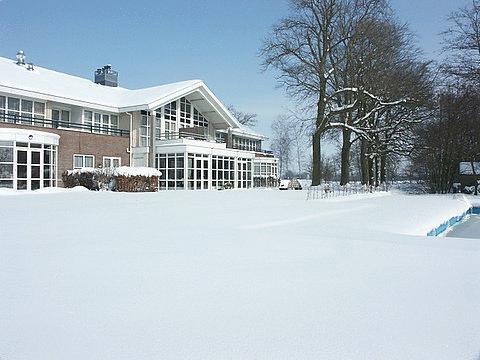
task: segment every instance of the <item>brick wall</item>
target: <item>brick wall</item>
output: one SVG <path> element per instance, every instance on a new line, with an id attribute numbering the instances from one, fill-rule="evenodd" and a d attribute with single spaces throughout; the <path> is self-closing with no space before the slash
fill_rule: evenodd
<path id="1" fill-rule="evenodd" d="M 73 154 L 95 155 L 95 168 L 103 164 L 103 156 L 120 157 L 122 166 L 129 166 L 129 154 L 126 152 L 129 147 L 129 137 L 122 137 L 88 133 L 84 132 L 46 128 L 15 124 L 4 123 L 0 122 L 0 128 L 15 128 L 28 129 L 58 134 L 60 137 L 58 151 L 58 170 L 59 184 L 61 187 L 61 174 L 66 170 L 71 170 L 73 167 Z"/>

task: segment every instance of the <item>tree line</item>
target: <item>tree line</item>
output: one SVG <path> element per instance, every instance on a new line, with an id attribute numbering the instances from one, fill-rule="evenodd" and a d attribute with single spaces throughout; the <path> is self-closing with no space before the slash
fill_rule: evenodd
<path id="1" fill-rule="evenodd" d="M 469 7 L 460 9 L 449 17 L 449 26 L 443 34 L 445 61 L 440 64 L 424 58 L 422 51 L 415 45 L 414 36 L 405 24 L 400 23 L 386 0 L 290 0 L 290 14 L 273 25 L 260 50 L 263 70 L 273 70 L 279 84 L 298 105 L 298 109 L 274 122 L 272 146 L 280 161 L 282 172 L 288 171 L 292 162 L 298 170 L 311 172 L 312 184 L 316 185 L 332 176 L 332 165 L 338 169 L 340 184 L 347 184 L 354 178 L 368 185 L 377 186 L 387 181 L 388 173 L 400 163 L 408 163 L 404 170 L 410 175 L 429 182 L 432 191 L 442 192 L 450 190 L 459 161 L 478 161 L 479 149 L 478 115 L 480 72 L 480 1 L 474 0 Z M 336 159 L 322 155 L 322 149 L 326 142 L 338 143 L 339 153 Z M 306 155 L 307 149 L 311 149 L 310 156 Z"/>

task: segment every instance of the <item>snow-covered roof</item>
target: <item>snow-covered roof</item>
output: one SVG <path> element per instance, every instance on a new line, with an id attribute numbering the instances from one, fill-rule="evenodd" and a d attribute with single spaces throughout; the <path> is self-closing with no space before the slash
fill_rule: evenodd
<path id="1" fill-rule="evenodd" d="M 114 112 L 121 112 L 143 110 L 153 110 L 180 97 L 189 95 L 200 94 L 205 106 L 209 111 L 213 110 L 222 120 L 227 122 L 229 126 L 236 127 L 240 126 L 237 121 L 201 80 L 189 80 L 147 88 L 133 90 L 120 87 L 110 87 L 97 84 L 90 80 L 47 69 L 39 66 L 34 66 L 34 70 L 29 70 L 24 66 L 17 65 L 15 61 L 11 59 L 0 57 L 0 91 L 21 96 L 38 98 L 43 100 L 60 102 L 90 108 Z"/>
<path id="2" fill-rule="evenodd" d="M 9 141 L 30 142 L 46 144 L 54 145 L 58 145 L 60 136 L 57 134 L 47 132 L 28 129 L 10 128 L 0 128 L 0 140 L 5 141 Z"/>

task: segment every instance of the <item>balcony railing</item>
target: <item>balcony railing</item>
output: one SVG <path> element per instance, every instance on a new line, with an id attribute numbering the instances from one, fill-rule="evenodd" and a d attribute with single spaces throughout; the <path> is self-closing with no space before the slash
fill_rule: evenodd
<path id="1" fill-rule="evenodd" d="M 129 135 L 129 130 L 119 129 L 113 128 L 106 126 L 90 124 L 73 123 L 68 121 L 56 120 L 34 117 L 21 116 L 14 114 L 0 114 L 0 122 L 23 125 L 43 127 L 45 128 L 66 129 L 71 129 L 93 133 L 106 135 L 119 136 L 125 137 Z"/>
<path id="2" fill-rule="evenodd" d="M 170 132 L 168 133 L 161 133 L 159 139 L 157 136 L 156 140 L 161 140 L 159 141 L 167 140 L 190 139 L 194 140 L 209 141 L 219 143 L 226 143 L 225 138 L 220 137 L 216 137 L 216 138 L 206 134 L 200 134 L 192 132 Z M 266 155 L 273 156 L 273 152 L 269 150 L 265 150 L 259 149 L 249 148 L 246 146 L 234 144 L 230 146 L 227 143 L 227 148 L 246 151 L 251 151 L 264 154 Z"/>
<path id="3" fill-rule="evenodd" d="M 240 145 L 235 145 L 235 144 L 230 147 L 233 149 L 235 149 L 247 151 L 252 151 L 268 155 L 273 155 L 273 153 L 271 150 L 267 150 L 257 149 L 253 148 L 251 149 L 246 146 Z"/>
<path id="4" fill-rule="evenodd" d="M 219 143 L 223 143 L 226 142 L 221 139 L 212 137 L 212 136 L 204 134 L 191 133 L 181 132 L 170 132 L 168 133 L 161 133 L 159 139 L 157 136 L 156 140 L 161 140 L 159 141 L 167 140 L 190 139 L 194 140 L 207 141 L 215 142 Z"/>

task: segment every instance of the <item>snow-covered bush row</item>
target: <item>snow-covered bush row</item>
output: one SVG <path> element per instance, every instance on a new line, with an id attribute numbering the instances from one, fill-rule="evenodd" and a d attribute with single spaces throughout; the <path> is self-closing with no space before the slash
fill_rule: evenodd
<path id="1" fill-rule="evenodd" d="M 161 173 L 156 169 L 145 167 L 124 167 L 114 168 L 78 169 L 67 171 L 62 174 L 63 183 L 66 188 L 71 188 L 77 186 L 83 186 L 90 190 L 106 190 L 124 192 L 154 192 L 158 190 L 158 180 Z"/>

